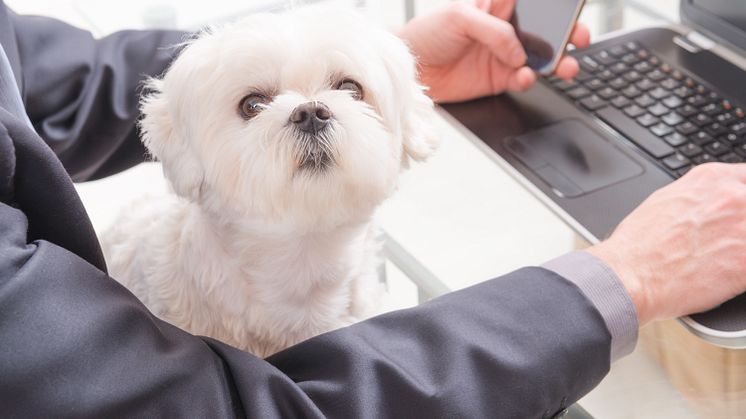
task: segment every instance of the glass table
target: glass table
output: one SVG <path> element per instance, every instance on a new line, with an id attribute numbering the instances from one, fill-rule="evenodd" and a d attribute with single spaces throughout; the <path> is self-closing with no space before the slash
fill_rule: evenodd
<path id="1" fill-rule="evenodd" d="M 587 245 L 575 232 L 533 195 L 528 187 L 517 180 L 511 168 L 499 164 L 480 142 L 441 111 L 442 149 L 428 162 L 414 167 L 405 175 L 399 192 L 383 206 L 378 217 L 385 231 L 386 278 L 401 298 L 400 306 L 406 306 L 501 275 L 523 266 L 540 264 L 554 257 Z M 746 410 L 746 386 L 740 376 L 746 377 L 746 357 L 741 352 L 724 350 L 699 341 L 673 321 L 645 328 L 635 353 L 614 364 L 608 377 L 579 403 L 587 412 L 579 408 L 570 413 L 576 418 L 593 416 L 601 419 L 628 418 L 697 418 L 744 417 Z M 246 2 L 216 0 L 210 3 L 209 14 L 203 2 L 188 0 L 132 0 L 126 4 L 96 0 L 69 0 L 97 35 L 103 35 L 124 27 L 133 28 L 168 26 L 192 29 L 208 22 L 229 20 L 251 12 L 281 7 L 288 2 L 273 0 Z M 612 32 L 677 21 L 677 0 L 658 0 L 654 2 L 611 0 L 589 0 L 581 20 L 588 24 L 596 38 Z M 98 228 L 110 221 L 116 200 L 128 186 L 135 192 L 142 193 L 142 188 L 131 185 L 153 185 L 151 189 L 163 188 L 152 180 L 161 176 L 157 165 L 149 164 L 111 180 L 78 186 Z M 356 5 L 367 6 L 369 13 L 390 26 L 400 24 L 405 18 L 447 0 L 367 2 L 349 0 Z"/>

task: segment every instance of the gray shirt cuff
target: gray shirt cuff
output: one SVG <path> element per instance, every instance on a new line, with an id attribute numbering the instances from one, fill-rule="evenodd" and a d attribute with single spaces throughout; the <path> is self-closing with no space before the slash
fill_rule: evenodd
<path id="1" fill-rule="evenodd" d="M 542 267 L 558 274 L 578 286 L 586 297 L 588 298 L 601 314 L 611 335 L 611 358 L 612 362 L 631 353 L 634 349 L 638 338 L 639 324 L 636 309 L 626 289 L 616 274 L 603 262 L 586 251 L 575 251 L 545 263 Z"/>

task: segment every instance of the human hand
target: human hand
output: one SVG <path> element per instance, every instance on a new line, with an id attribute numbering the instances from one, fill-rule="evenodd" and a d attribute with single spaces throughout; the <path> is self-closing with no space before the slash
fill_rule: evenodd
<path id="1" fill-rule="evenodd" d="M 536 81 L 536 73 L 525 65 L 527 58 L 513 27 L 508 21 L 512 15 L 516 0 L 472 0 L 454 2 L 429 14 L 417 17 L 400 29 L 398 35 L 407 42 L 419 61 L 421 82 L 429 88 L 429 95 L 435 100 L 441 102 L 461 101 L 499 93 L 507 90 L 522 91 L 531 87 Z M 572 57 L 564 57 L 560 62 L 556 72 L 558 76 L 567 79 L 574 77 L 579 70 L 578 62 Z M 584 25 L 577 25 L 570 41 L 581 49 L 590 44 L 590 33 Z"/>
<path id="2" fill-rule="evenodd" d="M 629 292 L 636 307 L 640 325 L 656 320 L 677 317 L 707 310 L 746 292 L 746 165 L 706 164 L 694 169 L 680 180 L 655 192 L 621 223 L 609 239 L 587 250 L 609 265 L 617 274 Z"/>

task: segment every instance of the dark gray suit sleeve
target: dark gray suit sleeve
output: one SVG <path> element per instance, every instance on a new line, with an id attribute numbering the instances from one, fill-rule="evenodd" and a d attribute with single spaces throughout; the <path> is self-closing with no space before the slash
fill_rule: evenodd
<path id="1" fill-rule="evenodd" d="M 216 341 L 191 335 L 155 318 L 133 295 L 84 258 L 69 249 L 44 239 L 51 233 L 39 230 L 39 239 L 29 241 L 28 228 L 40 215 L 33 211 L 33 197 L 51 193 L 57 206 L 39 209 L 72 220 L 81 216 L 68 212 L 80 204 L 66 175 L 50 150 L 25 125 L 0 109 L 0 290 L 0 404 L 3 418 L 70 417 L 351 418 L 546 418 L 579 399 L 602 379 L 609 367 L 610 335 L 599 312 L 574 284 L 542 268 L 529 268 L 432 301 L 414 309 L 392 313 L 311 339 L 263 361 Z M 73 246 L 91 235 L 73 231 Z"/>
<path id="2" fill-rule="evenodd" d="M 174 45 L 186 39 L 186 33 L 171 31 L 121 31 L 96 41 L 90 33 L 50 18 L 11 14 L 11 21 L 15 29 L 22 70 L 22 90 L 27 112 L 36 130 L 56 153 L 74 180 L 81 181 L 102 177 L 127 168 L 142 161 L 145 156 L 145 150 L 138 138 L 135 121 L 138 117 L 138 99 L 143 80 L 147 77 L 162 74 L 177 52 Z"/>
<path id="3" fill-rule="evenodd" d="M 540 268 L 530 268 L 433 301 L 417 308 L 386 315 L 309 340 L 263 361 L 211 339 L 195 337 L 153 317 L 135 297 L 104 273 L 105 267 L 93 231 L 68 176 L 53 154 L 25 124 L 0 108 L 0 410 L 3 418 L 65 417 L 356 418 L 548 418 L 592 389 L 608 371 L 611 337 L 600 314 L 577 287 L 556 274 Z M 117 34 L 100 41 L 57 21 L 14 16 L 23 71 L 23 92 L 31 120 L 77 180 L 93 178 L 143 158 L 127 148 L 137 143 L 133 128 L 137 113 L 136 87 L 145 74 L 157 74 L 165 68 L 173 52 L 159 47 L 179 40 L 182 34 L 162 32 Z"/>

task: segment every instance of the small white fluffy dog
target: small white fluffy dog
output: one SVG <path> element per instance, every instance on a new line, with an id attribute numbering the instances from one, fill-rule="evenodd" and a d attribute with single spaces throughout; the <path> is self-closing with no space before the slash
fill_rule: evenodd
<path id="1" fill-rule="evenodd" d="M 153 80 L 142 104 L 144 141 L 151 153 L 160 160 L 174 195 L 142 199 L 125 210 L 113 228 L 103 235 L 102 242 L 112 276 L 122 282 L 159 317 L 193 333 L 213 337 L 263 357 L 318 334 L 355 322 L 375 312 L 380 292 L 376 271 L 380 246 L 373 221 L 374 210 L 396 189 L 399 173 L 411 160 L 422 160 L 434 151 L 437 141 L 433 126 L 434 106 L 417 83 L 415 61 L 401 40 L 350 10 L 310 7 L 279 14 L 258 14 L 232 25 L 205 32 L 189 43 L 161 80 Z"/>

